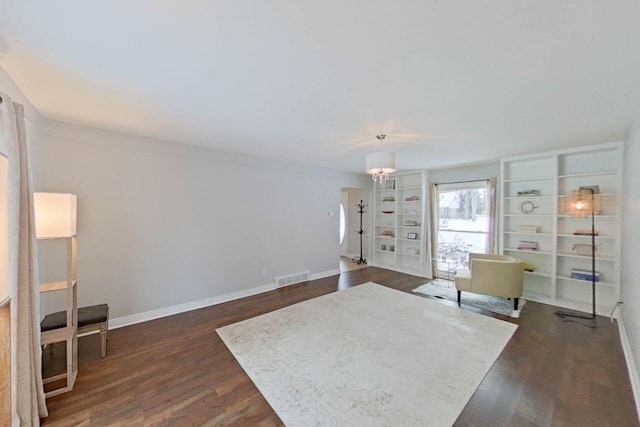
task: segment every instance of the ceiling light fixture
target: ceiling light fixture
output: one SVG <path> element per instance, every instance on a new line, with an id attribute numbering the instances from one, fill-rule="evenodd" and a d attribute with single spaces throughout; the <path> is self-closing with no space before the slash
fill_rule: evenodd
<path id="1" fill-rule="evenodd" d="M 377 151 L 366 155 L 366 172 L 372 176 L 373 181 L 381 183 L 389 179 L 389 174 L 397 172 L 396 165 L 396 154 L 392 152 Z M 387 137 L 384 133 L 376 136 L 382 147 L 382 141 Z"/>

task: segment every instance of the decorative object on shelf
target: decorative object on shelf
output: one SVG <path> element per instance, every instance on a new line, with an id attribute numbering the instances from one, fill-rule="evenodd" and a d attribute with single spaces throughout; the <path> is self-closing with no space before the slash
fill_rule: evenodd
<path id="1" fill-rule="evenodd" d="M 529 241 L 521 240 L 518 244 L 517 248 L 518 250 L 522 250 L 537 251 L 538 249 L 538 243 L 535 241 Z"/>
<path id="2" fill-rule="evenodd" d="M 394 233 L 390 230 L 385 230 L 381 232 L 381 236 L 388 237 L 394 237 Z"/>
<path id="3" fill-rule="evenodd" d="M 386 186 L 385 189 L 388 190 L 395 190 L 395 180 L 389 180 L 386 182 Z"/>
<path id="4" fill-rule="evenodd" d="M 417 201 L 420 199 L 416 196 L 413 196 L 405 198 L 405 201 L 409 202 L 413 201 Z"/>
<path id="5" fill-rule="evenodd" d="M 407 239 L 413 240 L 417 240 L 417 233 L 413 232 L 409 232 L 407 235 Z"/>
<path id="6" fill-rule="evenodd" d="M 357 232 L 360 237 L 360 258 L 353 258 L 352 261 L 358 264 L 367 264 L 366 260 L 363 256 L 363 235 L 365 232 L 363 229 L 363 215 L 365 212 L 364 210 L 367 205 L 363 204 L 363 200 L 360 200 L 359 204 L 354 205 L 358 208 L 358 212 L 360 219 L 360 226 Z"/>
<path id="7" fill-rule="evenodd" d="M 388 180 L 390 174 L 397 172 L 396 163 L 396 154 L 391 152 L 378 151 L 380 152 L 374 152 L 366 155 L 366 172 L 372 176 L 372 180 L 375 182 L 381 183 Z M 380 134 L 375 137 L 380 141 L 380 145 L 382 145 L 382 141 L 386 138 L 386 135 Z"/>
<path id="8" fill-rule="evenodd" d="M 591 230 L 577 230 L 573 232 L 573 235 L 580 236 L 591 236 L 593 232 L 597 237 L 599 234 L 599 232 L 597 231 L 592 232 Z"/>
<path id="9" fill-rule="evenodd" d="M 578 217 L 584 217 L 590 213 L 591 219 L 591 242 L 589 250 L 591 258 L 591 269 L 592 297 L 592 312 L 590 316 L 586 316 L 573 312 L 557 311 L 556 315 L 561 318 L 569 317 L 591 319 L 595 322 L 590 326 L 595 329 L 596 313 L 596 284 L 597 280 L 596 261 L 596 245 L 595 240 L 596 236 L 595 223 L 596 208 L 599 208 L 599 197 L 595 197 L 599 192 L 599 186 L 581 186 L 578 190 L 572 192 L 571 202 L 569 206 L 572 215 Z M 574 251 L 582 251 L 585 245 L 574 245 Z"/>
<path id="10" fill-rule="evenodd" d="M 534 272 L 536 268 L 535 265 L 531 264 L 526 264 L 526 262 L 523 266 L 524 271 L 530 272 Z"/>
<path id="11" fill-rule="evenodd" d="M 518 233 L 534 234 L 538 233 L 539 228 L 537 226 L 523 225 L 519 225 L 518 227 L 517 225 L 515 231 Z"/>
<path id="12" fill-rule="evenodd" d="M 392 196 L 383 196 L 382 201 L 383 202 L 395 202 L 395 198 Z"/>
<path id="13" fill-rule="evenodd" d="M 526 200 L 528 201 L 523 201 L 518 204 L 518 209 L 521 213 L 526 214 L 530 214 L 534 212 L 538 207 L 532 201 Z"/>
<path id="14" fill-rule="evenodd" d="M 411 227 L 415 227 L 420 226 L 420 223 L 418 221 L 412 220 L 405 220 L 404 222 L 404 226 Z"/>
<path id="15" fill-rule="evenodd" d="M 386 244 L 381 244 L 381 250 L 384 251 L 386 250 Z"/>
<path id="16" fill-rule="evenodd" d="M 571 278 L 581 280 L 590 281 L 594 280 L 599 283 L 600 278 L 600 274 L 597 270 L 594 274 L 594 272 L 587 270 L 572 268 L 571 271 Z"/>
<path id="17" fill-rule="evenodd" d="M 517 191 L 517 195 L 518 197 L 535 196 L 539 196 L 539 191 L 537 190 L 520 190 L 522 191 Z"/>
<path id="18" fill-rule="evenodd" d="M 392 253 L 393 252 L 395 251 L 395 247 L 394 245 L 390 245 L 389 249 Z"/>
<path id="19" fill-rule="evenodd" d="M 594 252 L 597 252 L 597 247 L 590 244 L 574 244 L 572 248 L 573 252 L 574 252 L 579 255 L 584 256 L 592 256 Z"/>
<path id="20" fill-rule="evenodd" d="M 392 210 L 382 210 L 382 213 L 385 214 L 392 214 L 395 212 Z"/>

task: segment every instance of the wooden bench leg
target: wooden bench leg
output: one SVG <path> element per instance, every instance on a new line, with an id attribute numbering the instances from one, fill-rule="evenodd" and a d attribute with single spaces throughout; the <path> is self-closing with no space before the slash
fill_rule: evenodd
<path id="1" fill-rule="evenodd" d="M 107 341 L 107 331 L 102 331 L 101 333 L 100 331 L 101 349 L 101 357 L 106 357 Z"/>

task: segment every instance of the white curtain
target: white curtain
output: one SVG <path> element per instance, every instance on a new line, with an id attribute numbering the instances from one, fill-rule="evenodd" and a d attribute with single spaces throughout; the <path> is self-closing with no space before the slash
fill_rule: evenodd
<path id="1" fill-rule="evenodd" d="M 498 242 L 499 236 L 498 211 L 497 178 L 493 177 L 488 180 L 487 194 L 488 196 L 488 203 L 489 233 L 487 236 L 487 244 L 488 252 L 492 254 L 497 254 L 499 249 L 499 244 Z"/>
<path id="2" fill-rule="evenodd" d="M 425 178 L 424 187 L 424 192 L 422 196 L 425 200 L 425 211 L 423 220 L 425 232 L 423 249 L 425 252 L 424 263 L 425 261 L 424 269 L 426 279 L 427 278 L 433 278 L 433 264 L 432 260 L 433 256 L 431 242 L 433 231 L 431 220 L 431 214 L 432 206 L 429 187 L 429 177 L 427 172 L 424 177 Z"/>
<path id="3" fill-rule="evenodd" d="M 430 183 L 429 188 L 430 213 L 429 224 L 430 234 L 429 245 L 431 249 L 430 254 L 431 254 L 432 278 L 437 277 L 438 268 L 437 253 L 438 255 L 437 240 L 438 227 L 439 221 L 438 216 L 438 206 L 437 183 Z"/>
<path id="4" fill-rule="evenodd" d="M 42 381 L 39 315 L 39 304 L 37 256 L 31 182 L 27 151 L 26 130 L 23 107 L 19 104 L 13 103 L 9 97 L 0 93 L 0 135 L 1 143 L 6 149 L 9 161 L 9 276 L 12 300 L 11 326 L 12 394 L 12 426 L 39 426 L 40 418 L 48 415 Z"/>

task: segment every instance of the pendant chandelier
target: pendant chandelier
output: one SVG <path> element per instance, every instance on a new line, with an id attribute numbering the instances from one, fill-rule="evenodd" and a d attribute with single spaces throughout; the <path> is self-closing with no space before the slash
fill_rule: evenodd
<path id="1" fill-rule="evenodd" d="M 389 174 L 397 172 L 396 165 L 396 157 L 395 153 L 391 152 L 378 151 L 366 155 L 366 172 L 372 176 L 372 180 L 375 182 L 381 183 L 389 179 Z M 380 141 L 380 145 L 382 145 L 382 141 L 386 138 L 386 135 L 380 134 L 375 137 Z"/>

